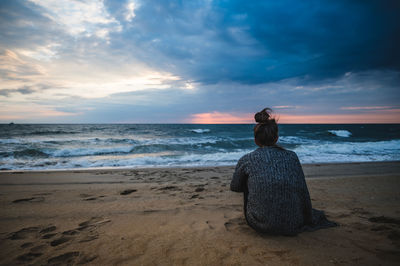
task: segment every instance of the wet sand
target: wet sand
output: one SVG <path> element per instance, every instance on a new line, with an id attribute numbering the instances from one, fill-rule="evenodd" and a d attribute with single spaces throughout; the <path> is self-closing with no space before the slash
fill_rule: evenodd
<path id="1" fill-rule="evenodd" d="M 234 167 L 175 168 L 145 169 L 57 171 L 41 172 L 0 172 L 0 265 L 26 264 L 43 265 L 77 265 L 81 264 L 96 265 L 398 265 L 400 258 L 400 162 L 379 163 L 317 164 L 303 165 L 314 208 L 325 210 L 328 218 L 339 223 L 340 227 L 302 233 L 295 237 L 259 235 L 246 225 L 243 214 L 243 194 L 229 191 L 229 185 Z"/>

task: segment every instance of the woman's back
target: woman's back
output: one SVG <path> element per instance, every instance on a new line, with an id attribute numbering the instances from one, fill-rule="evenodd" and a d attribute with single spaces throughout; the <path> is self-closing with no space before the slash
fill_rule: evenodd
<path id="1" fill-rule="evenodd" d="M 238 163 L 239 171 L 236 171 L 231 183 L 231 189 L 235 191 L 244 191 L 247 195 L 246 218 L 249 224 L 258 231 L 271 232 L 282 234 L 296 234 L 311 218 L 311 205 L 306 187 L 302 170 L 295 153 L 275 146 L 260 148 L 244 156 Z M 245 184 L 247 182 L 247 192 Z M 244 187 L 240 188 L 241 183 Z"/>
<path id="2" fill-rule="evenodd" d="M 231 183 L 231 190 L 245 193 L 245 214 L 248 224 L 256 230 L 262 232 L 289 235 L 294 235 L 307 229 L 311 230 L 315 227 L 325 227 L 334 225 L 324 218 L 323 212 L 312 209 L 310 198 L 302 169 L 297 156 L 294 152 L 286 150 L 276 146 L 266 146 L 258 149 L 242 157 L 237 164 L 236 170 Z"/>
<path id="3" fill-rule="evenodd" d="M 286 150 L 276 145 L 278 138 L 278 127 L 275 119 L 270 116 L 271 109 L 266 108 L 255 114 L 255 120 L 257 123 L 254 128 L 254 134 L 255 142 L 260 148 L 244 156 L 238 161 L 231 184 L 231 191 L 244 192 L 244 209 L 247 223 L 257 231 L 276 234 L 293 235 L 305 230 L 312 231 L 318 229 L 337 225 L 336 223 L 328 221 L 322 211 L 312 209 L 311 202 L 304 175 L 301 165 L 297 156 L 294 152 Z"/>

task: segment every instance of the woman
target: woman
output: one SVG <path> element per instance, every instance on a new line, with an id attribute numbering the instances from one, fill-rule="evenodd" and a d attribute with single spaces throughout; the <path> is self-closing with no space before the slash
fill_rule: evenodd
<path id="1" fill-rule="evenodd" d="M 255 114 L 255 119 L 258 124 L 254 128 L 255 143 L 260 147 L 254 151 L 245 155 L 238 161 L 230 187 L 232 191 L 240 192 L 244 192 L 244 212 L 248 225 L 259 232 L 272 234 L 291 235 L 295 235 L 303 231 L 313 231 L 322 228 L 337 226 L 337 224 L 326 219 L 324 212 L 312 208 L 311 202 L 303 171 L 297 155 L 293 152 L 276 145 L 278 138 L 278 127 L 275 119 L 270 116 L 271 109 L 267 108 Z"/>

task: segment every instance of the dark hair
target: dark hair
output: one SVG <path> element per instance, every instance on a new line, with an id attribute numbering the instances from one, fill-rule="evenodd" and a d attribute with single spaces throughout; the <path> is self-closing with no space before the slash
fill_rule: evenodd
<path id="1" fill-rule="evenodd" d="M 275 119 L 271 117 L 272 110 L 269 108 L 264 108 L 263 110 L 255 114 L 254 117 L 257 124 L 254 128 L 254 136 L 257 143 L 263 146 L 271 146 L 275 145 L 278 139 L 278 127 L 277 123 Z"/>

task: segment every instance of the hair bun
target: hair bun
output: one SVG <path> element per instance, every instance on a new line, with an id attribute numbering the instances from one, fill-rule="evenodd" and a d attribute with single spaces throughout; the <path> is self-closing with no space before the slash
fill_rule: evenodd
<path id="1" fill-rule="evenodd" d="M 269 114 L 273 111 L 269 108 L 264 108 L 262 111 L 258 112 L 254 115 L 255 121 L 258 123 L 267 123 L 270 119 L 271 115 Z"/>

